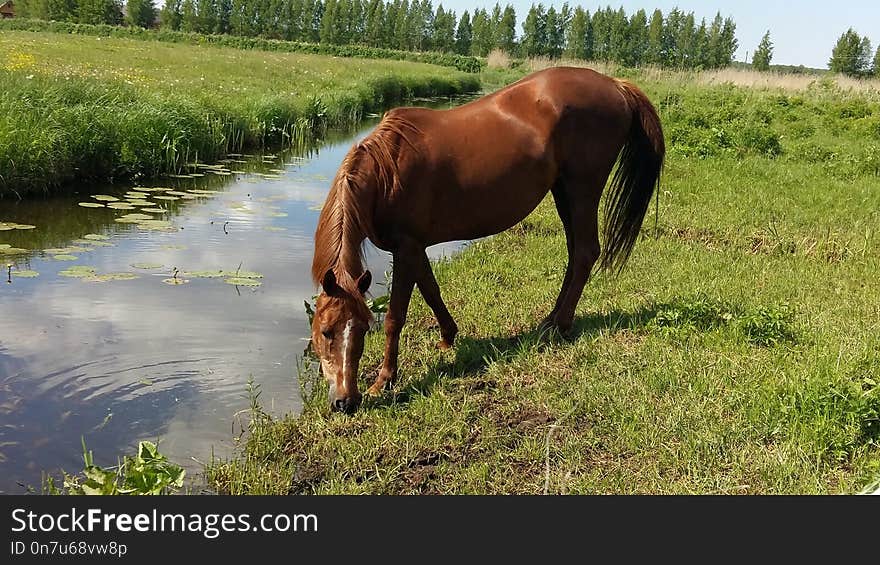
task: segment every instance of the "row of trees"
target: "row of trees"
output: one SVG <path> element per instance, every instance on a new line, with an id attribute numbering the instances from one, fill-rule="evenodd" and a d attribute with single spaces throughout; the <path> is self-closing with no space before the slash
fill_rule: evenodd
<path id="1" fill-rule="evenodd" d="M 719 14 L 711 21 L 697 21 L 693 14 L 674 9 L 665 15 L 657 9 L 650 16 L 642 9 L 630 16 L 622 9 L 603 8 L 592 13 L 579 6 L 572 9 L 567 2 L 559 8 L 533 4 L 521 25 L 521 36 L 517 37 L 517 14 L 511 5 L 465 11 L 460 16 L 439 4 L 435 10 L 430 0 L 167 0 L 158 11 L 149 0 L 126 0 L 125 23 L 147 27 L 158 25 L 168 29 L 202 33 L 216 33 L 335 44 L 355 44 L 411 50 L 432 50 L 484 56 L 496 48 L 515 55 L 561 57 L 615 61 L 632 66 L 651 64 L 682 68 L 713 68 L 729 65 L 737 46 L 734 21 Z M 17 0 L 16 7 L 20 16 L 71 22 L 119 24 L 123 22 L 122 0 Z"/>
<path id="2" fill-rule="evenodd" d="M 839 37 L 828 64 L 830 70 L 846 74 L 855 77 L 880 76 L 880 44 L 872 56 L 872 47 L 868 36 L 862 37 L 851 28 Z"/>

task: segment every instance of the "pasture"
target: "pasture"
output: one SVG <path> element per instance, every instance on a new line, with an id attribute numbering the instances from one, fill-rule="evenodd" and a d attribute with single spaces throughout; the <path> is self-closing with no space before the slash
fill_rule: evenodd
<path id="1" fill-rule="evenodd" d="M 473 243 L 458 255 L 434 266 L 443 296 L 461 330 L 454 350 L 437 352 L 438 331 L 432 315 L 416 292 L 401 342 L 400 377 L 393 391 L 366 403 L 353 417 L 328 412 L 324 382 L 306 359 L 299 374 L 307 407 L 301 415 L 275 419 L 255 406 L 237 458 L 211 462 L 205 471 L 209 485 L 220 493 L 727 493 L 731 494 L 852 493 L 875 487 L 880 472 L 880 300 L 880 105 L 877 93 L 843 90 L 828 79 L 799 90 L 763 90 L 703 83 L 690 75 L 620 70 L 647 91 L 661 113 L 669 150 L 657 208 L 652 205 L 630 263 L 619 277 L 597 273 L 586 286 L 570 338 L 539 335 L 534 328 L 552 307 L 565 269 L 566 247 L 562 228 L 550 197 L 523 223 L 495 237 Z M 362 365 L 362 388 L 369 386 L 381 361 L 384 333 L 369 333 Z M 503 83 L 518 77 L 515 71 L 489 70 L 483 81 Z"/>
<path id="2" fill-rule="evenodd" d="M 0 37 L 4 57 L 0 65 L 0 86 L 5 94 L 0 101 L 0 197 L 53 190 L 76 181 L 123 181 L 174 172 L 190 161 L 214 161 L 229 152 L 307 142 L 332 126 L 351 125 L 370 112 L 378 112 L 409 97 L 454 94 L 479 89 L 478 77 L 445 67 L 401 61 L 348 59 L 319 55 L 248 50 L 63 34 L 4 31 Z"/>

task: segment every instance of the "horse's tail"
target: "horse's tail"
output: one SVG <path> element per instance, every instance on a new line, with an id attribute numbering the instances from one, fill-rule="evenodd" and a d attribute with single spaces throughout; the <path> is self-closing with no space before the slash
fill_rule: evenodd
<path id="1" fill-rule="evenodd" d="M 653 193 L 659 182 L 665 154 L 665 144 L 662 129 L 657 111 L 643 92 L 629 82 L 616 80 L 618 87 L 628 103 L 632 116 L 630 130 L 626 141 L 619 155 L 616 169 L 605 205 L 604 248 L 600 264 L 600 269 L 618 272 L 623 268 L 637 239 Z"/>

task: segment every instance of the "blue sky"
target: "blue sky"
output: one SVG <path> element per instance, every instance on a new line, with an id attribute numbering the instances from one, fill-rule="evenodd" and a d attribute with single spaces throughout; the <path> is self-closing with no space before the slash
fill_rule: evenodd
<path id="1" fill-rule="evenodd" d="M 641 8 L 650 13 L 659 7 L 665 14 L 676 6 L 686 12 L 693 11 L 698 21 L 702 16 L 710 21 L 719 10 L 723 16 L 732 16 L 737 25 L 737 36 L 740 46 L 735 59 L 742 61 L 754 51 L 764 33 L 769 29 L 774 46 L 773 63 L 825 68 L 837 38 L 851 26 L 861 35 L 868 35 L 875 50 L 880 40 L 880 0 L 844 0 L 836 2 L 813 0 L 790 1 L 770 0 L 744 0 L 725 2 L 713 2 L 694 0 L 622 0 L 598 2 L 583 2 L 569 0 L 571 6 L 580 5 L 591 12 L 600 6 L 610 5 L 614 8 L 623 6 L 629 15 Z M 474 8 L 494 6 L 496 0 L 442 0 L 443 8 L 450 8 L 460 15 L 465 9 L 473 12 Z M 517 10 L 517 34 L 521 33 L 521 24 L 533 0 L 507 0 Z M 544 0 L 545 6 L 554 5 L 560 7 L 564 0 Z M 441 2 L 433 0 L 435 7 Z"/>

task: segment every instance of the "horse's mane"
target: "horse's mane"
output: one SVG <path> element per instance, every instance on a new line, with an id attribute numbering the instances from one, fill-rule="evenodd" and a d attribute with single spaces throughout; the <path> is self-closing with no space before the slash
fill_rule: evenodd
<path id="1" fill-rule="evenodd" d="M 370 135 L 350 149 L 337 172 L 319 218 L 315 236 L 315 250 L 312 267 L 312 277 L 315 284 L 319 286 L 327 270 L 334 270 L 338 284 L 349 291 L 354 291 L 357 279 L 364 271 L 363 243 L 366 238 L 374 236 L 373 213 L 376 198 L 389 198 L 401 188 L 397 160 L 403 142 L 416 149 L 408 134 L 418 134 L 419 130 L 410 122 L 395 112 L 388 112 Z"/>

